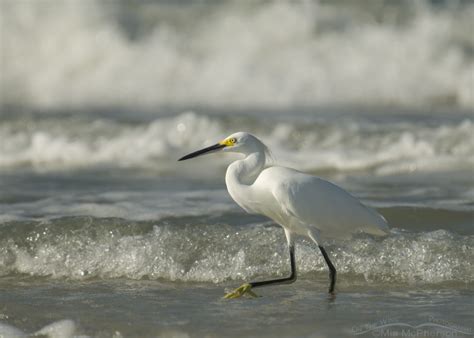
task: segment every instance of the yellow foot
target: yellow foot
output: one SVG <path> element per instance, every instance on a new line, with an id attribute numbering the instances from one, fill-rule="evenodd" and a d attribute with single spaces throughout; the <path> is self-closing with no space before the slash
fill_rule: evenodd
<path id="1" fill-rule="evenodd" d="M 228 293 L 222 298 L 227 299 L 231 299 L 238 298 L 244 295 L 245 294 L 247 294 L 253 297 L 259 297 L 250 289 L 252 288 L 251 284 L 247 283 L 245 283 L 233 291 L 229 293 Z"/>

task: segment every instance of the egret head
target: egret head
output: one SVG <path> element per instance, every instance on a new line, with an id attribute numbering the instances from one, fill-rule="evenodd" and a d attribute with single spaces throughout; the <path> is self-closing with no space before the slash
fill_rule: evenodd
<path id="1" fill-rule="evenodd" d="M 257 152 L 268 154 L 268 150 L 266 146 L 257 138 L 249 133 L 243 132 L 238 132 L 230 135 L 221 141 L 213 145 L 189 154 L 179 159 L 179 161 L 190 159 L 202 155 L 219 151 L 241 153 L 245 155 Z"/>

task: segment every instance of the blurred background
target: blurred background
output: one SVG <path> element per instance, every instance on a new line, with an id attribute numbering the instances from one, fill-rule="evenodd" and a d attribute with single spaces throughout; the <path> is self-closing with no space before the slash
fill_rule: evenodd
<path id="1" fill-rule="evenodd" d="M 473 23 L 474 7 L 471 1 L 340 1 L 144 1 L 17 1 L 1 0 L 1 53 L 0 168 L 32 167 L 39 170 L 92 167 L 98 165 L 161 169 L 176 165 L 167 163 L 187 151 L 211 142 L 237 130 L 253 131 L 269 143 L 278 157 L 302 169 L 373 170 L 383 173 L 411 171 L 420 167 L 428 169 L 472 165 L 474 128 L 472 124 L 474 55 Z"/>
<path id="2" fill-rule="evenodd" d="M 2 104 L 29 108 L 35 110 L 94 109 L 101 108 L 157 111 L 162 106 L 186 107 L 207 106 L 218 108 L 280 108 L 328 105 L 348 105 L 426 107 L 445 105 L 461 108 L 473 108 L 472 92 L 473 50 L 472 25 L 473 8 L 471 1 L 358 1 L 275 1 L 108 1 L 2 0 Z"/>

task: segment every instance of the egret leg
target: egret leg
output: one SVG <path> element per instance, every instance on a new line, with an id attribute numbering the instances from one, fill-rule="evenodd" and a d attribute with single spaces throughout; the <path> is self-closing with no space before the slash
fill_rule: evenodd
<path id="1" fill-rule="evenodd" d="M 259 287 L 267 285 L 276 284 L 290 284 L 296 281 L 297 276 L 296 275 L 296 265 L 295 260 L 294 245 L 289 246 L 290 257 L 291 269 L 291 273 L 289 277 L 278 279 L 263 281 L 254 282 L 248 283 L 253 287 Z"/>
<path id="2" fill-rule="evenodd" d="M 293 241 L 290 233 L 285 228 L 285 232 L 287 239 L 289 248 L 291 269 L 291 273 L 289 277 L 264 281 L 252 282 L 243 284 L 243 285 L 231 292 L 226 294 L 223 298 L 228 299 L 238 298 L 247 293 L 248 294 L 255 297 L 258 296 L 250 289 L 267 285 L 280 284 L 290 284 L 294 282 L 297 278 L 295 258 L 295 250 Z"/>
<path id="3" fill-rule="evenodd" d="M 319 246 L 319 248 L 328 266 L 330 273 L 330 283 L 329 292 L 330 294 L 334 294 L 334 290 L 336 281 L 336 270 L 324 248 L 321 246 Z"/>
<path id="4" fill-rule="evenodd" d="M 319 235 L 319 231 L 312 229 L 314 230 L 312 230 L 308 232 L 308 236 L 317 244 L 322 254 L 329 269 L 330 281 L 329 293 L 334 294 L 335 285 L 336 281 L 336 270 L 329 257 L 323 246 L 320 245 Z"/>

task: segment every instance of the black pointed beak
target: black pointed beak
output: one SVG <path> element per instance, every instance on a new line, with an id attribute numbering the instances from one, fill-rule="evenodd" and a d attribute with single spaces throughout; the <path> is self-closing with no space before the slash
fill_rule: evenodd
<path id="1" fill-rule="evenodd" d="M 227 146 L 224 144 L 217 143 L 217 144 L 210 146 L 200 150 L 196 151 L 184 156 L 177 161 L 181 161 L 189 159 L 203 155 L 209 153 L 214 152 L 223 148 Z"/>

